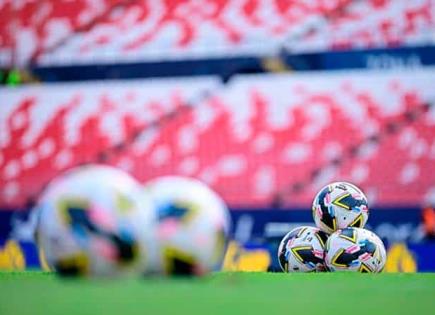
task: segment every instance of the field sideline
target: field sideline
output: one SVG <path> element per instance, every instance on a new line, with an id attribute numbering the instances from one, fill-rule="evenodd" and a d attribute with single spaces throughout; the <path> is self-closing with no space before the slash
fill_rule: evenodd
<path id="1" fill-rule="evenodd" d="M 252 315 L 287 314 L 292 315 L 325 314 L 346 315 L 369 314 L 416 315 L 433 314 L 435 310 L 435 274 L 361 274 L 339 273 L 309 274 L 235 273 L 218 273 L 202 279 L 162 279 L 90 281 L 82 280 L 62 280 L 49 273 L 25 272 L 21 273 L 0 273 L 0 315 L 40 314 L 44 315 L 117 314 L 167 314 L 188 315 L 231 314 Z"/>

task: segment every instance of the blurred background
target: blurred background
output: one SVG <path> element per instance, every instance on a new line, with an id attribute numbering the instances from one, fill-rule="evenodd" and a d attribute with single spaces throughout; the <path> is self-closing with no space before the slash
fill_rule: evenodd
<path id="1" fill-rule="evenodd" d="M 366 192 L 371 210 L 368 224 L 388 245 L 387 271 L 435 271 L 435 0 L 16 0 L 2 0 L 0 7 L 0 269 L 44 268 L 33 241 L 31 207 L 48 181 L 70 167 L 90 163 L 105 163 L 124 169 L 142 182 L 164 175 L 175 174 L 199 178 L 218 192 L 229 205 L 233 219 L 233 240 L 229 245 L 224 264 L 225 270 L 276 270 L 276 246 L 281 237 L 297 224 L 312 224 L 311 203 L 317 191 L 327 183 L 341 180 L 353 182 Z"/>

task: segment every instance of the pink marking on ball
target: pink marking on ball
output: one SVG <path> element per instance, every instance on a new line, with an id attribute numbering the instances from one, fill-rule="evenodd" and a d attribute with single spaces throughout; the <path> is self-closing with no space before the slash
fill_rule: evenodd
<path id="1" fill-rule="evenodd" d="M 92 222 L 96 223 L 98 225 L 103 228 L 103 229 L 112 231 L 116 229 L 116 222 L 115 218 L 108 213 L 102 209 L 94 206 L 92 206 L 89 210 L 89 216 Z"/>
<path id="2" fill-rule="evenodd" d="M 346 253 L 354 253 L 360 250 L 360 247 L 358 245 L 354 245 L 350 247 L 345 250 Z"/>
<path id="3" fill-rule="evenodd" d="M 158 231 L 158 238 L 161 239 L 167 239 L 172 237 L 178 230 L 179 222 L 176 221 L 178 220 L 172 219 L 168 219 L 166 220 L 160 224 Z"/>
<path id="4" fill-rule="evenodd" d="M 107 241 L 106 240 L 97 239 L 94 243 L 94 250 L 101 256 L 111 261 L 116 261 L 117 257 L 117 251 L 113 245 Z"/>
<path id="5" fill-rule="evenodd" d="M 362 200 L 363 199 L 362 195 L 355 193 L 351 195 L 352 197 L 358 200 Z"/>
<path id="6" fill-rule="evenodd" d="M 320 217 L 322 217 L 323 214 L 319 205 L 316 209 L 316 214 Z"/>
<path id="7" fill-rule="evenodd" d="M 318 250 L 313 250 L 313 254 L 317 257 L 319 258 L 323 258 L 323 252 Z"/>
<path id="8" fill-rule="evenodd" d="M 369 253 L 365 253 L 361 255 L 360 255 L 359 259 L 363 261 L 365 261 L 371 258 L 371 255 Z"/>

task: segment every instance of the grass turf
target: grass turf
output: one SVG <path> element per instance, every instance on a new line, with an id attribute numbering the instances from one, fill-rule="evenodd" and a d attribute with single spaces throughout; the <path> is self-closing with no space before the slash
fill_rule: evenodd
<path id="1" fill-rule="evenodd" d="M 170 279 L 114 280 L 96 281 L 72 279 L 60 279 L 50 273 L 24 272 L 22 273 L 0 273 L 0 315 L 41 314 L 45 315 L 116 314 L 172 314 L 183 315 L 238 314 L 245 315 L 296 314 L 300 315 L 319 314 L 353 315 L 362 314 L 398 314 L 414 315 L 435 314 L 435 274 L 361 274 L 339 273 L 309 274 L 235 273 L 218 273 L 202 279 Z"/>

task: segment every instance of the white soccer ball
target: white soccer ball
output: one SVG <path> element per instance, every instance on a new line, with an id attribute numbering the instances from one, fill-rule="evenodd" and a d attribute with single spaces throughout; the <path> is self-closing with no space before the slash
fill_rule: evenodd
<path id="1" fill-rule="evenodd" d="M 49 265 L 61 275 L 102 276 L 109 276 L 141 272 L 144 265 L 146 265 L 154 242 L 155 213 L 151 203 L 142 196 L 140 184 L 127 174 L 117 169 L 106 166 L 93 165 L 75 168 L 59 176 L 50 183 L 38 201 L 36 210 L 38 217 L 36 235 L 37 241 Z"/>
<path id="2" fill-rule="evenodd" d="M 294 229 L 285 235 L 280 244 L 278 251 L 278 258 L 281 268 L 285 272 L 302 272 L 323 271 L 325 270 L 324 259 L 324 247 L 327 240 L 327 234 L 317 228 L 308 226 L 303 226 Z"/>
<path id="3" fill-rule="evenodd" d="M 363 228 L 367 222 L 369 211 L 367 199 L 363 192 L 360 189 L 354 185 L 346 182 L 335 182 L 323 187 L 315 197 L 312 205 L 313 217 L 317 227 L 329 234 L 339 229 L 342 229 L 348 227 L 354 227 Z"/>
<path id="4" fill-rule="evenodd" d="M 149 195 L 157 211 L 159 222 L 157 232 L 157 236 L 159 247 L 159 259 L 156 264 L 154 272 L 170 275 L 200 275 L 220 268 L 225 249 L 230 226 L 230 219 L 228 210 L 222 199 L 202 182 L 189 178 L 174 176 L 167 176 L 158 178 L 147 183 L 144 188 L 145 194 Z"/>
<path id="5" fill-rule="evenodd" d="M 383 243 L 379 237 L 369 230 L 358 228 L 347 228 L 337 231 L 330 236 L 326 244 L 325 253 L 325 263 L 330 271 L 350 271 L 368 273 L 378 273 L 382 271 L 386 262 L 386 251 Z"/>

